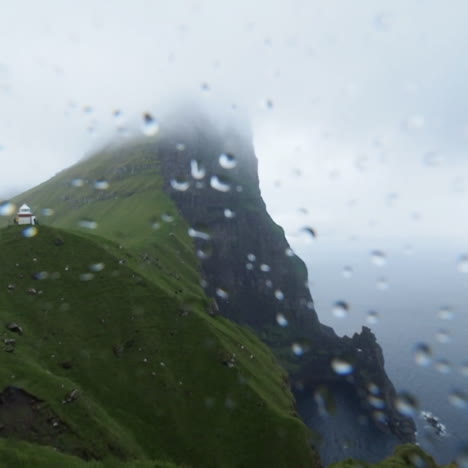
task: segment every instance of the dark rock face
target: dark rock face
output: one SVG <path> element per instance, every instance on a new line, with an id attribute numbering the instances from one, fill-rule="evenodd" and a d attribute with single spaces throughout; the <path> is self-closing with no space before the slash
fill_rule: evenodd
<path id="1" fill-rule="evenodd" d="M 362 416 L 372 427 L 381 429 L 380 441 L 387 433 L 389 443 L 379 444 L 385 452 L 376 455 L 381 458 L 399 441 L 415 442 L 415 426 L 413 421 L 397 412 L 394 405 L 395 390 L 385 371 L 383 353 L 371 331 L 365 326 L 360 334 L 339 338 L 330 327 L 320 325 L 307 284 L 307 270 L 302 260 L 292 254 L 282 229 L 274 223 L 268 214 L 260 193 L 256 159 L 249 135 L 231 129 L 205 130 L 214 128 L 210 124 L 199 119 L 197 123 L 185 122 L 178 126 L 179 130 L 165 131 L 157 147 L 163 178 L 163 188 L 175 202 L 184 217 L 196 232 L 194 240 L 199 253 L 207 294 L 216 299 L 221 314 L 239 323 L 252 327 L 262 339 L 270 345 L 282 363 L 289 371 L 292 384 L 297 396 L 310 395 L 327 385 L 336 386 L 342 385 L 362 412 Z M 236 165 L 232 168 L 222 167 L 218 159 L 222 153 L 235 156 Z M 332 363 L 336 360 L 349 365 L 341 374 L 333 370 Z M 201 166 L 206 173 L 204 177 L 190 171 L 194 164 L 197 171 Z M 296 346 L 297 356 L 290 349 L 294 342 Z M 218 179 L 222 182 L 221 190 L 216 189 Z M 302 414 L 304 421 L 309 422 L 308 414 Z"/>

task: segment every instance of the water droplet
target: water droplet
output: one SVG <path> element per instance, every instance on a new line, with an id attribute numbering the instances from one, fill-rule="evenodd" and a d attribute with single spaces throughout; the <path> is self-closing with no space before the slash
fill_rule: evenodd
<path id="1" fill-rule="evenodd" d="M 353 271 L 352 267 L 349 266 L 345 266 L 342 271 L 342 274 L 344 278 L 348 279 L 352 277 L 353 273 Z"/>
<path id="2" fill-rule="evenodd" d="M 468 377 L 468 361 L 466 361 L 460 364 L 460 366 L 459 371 L 462 376 L 467 377 Z"/>
<path id="3" fill-rule="evenodd" d="M 248 255 L 247 253 L 247 259 L 251 262 L 252 262 L 256 261 L 256 257 L 253 253 L 249 253 Z"/>
<path id="4" fill-rule="evenodd" d="M 149 113 L 144 113 L 143 116 L 143 124 L 142 131 L 144 135 L 149 136 L 153 136 L 157 134 L 159 130 L 159 124 L 157 120 Z"/>
<path id="5" fill-rule="evenodd" d="M 452 370 L 452 366 L 450 362 L 448 360 L 444 359 L 439 359 L 439 360 L 435 362 L 435 367 L 437 371 L 443 374 L 447 374 L 451 372 Z"/>
<path id="6" fill-rule="evenodd" d="M 80 187 L 84 186 L 84 180 L 80 178 L 76 178 L 72 180 L 71 185 L 74 187 Z"/>
<path id="7" fill-rule="evenodd" d="M 105 267 L 104 263 L 100 262 L 98 263 L 92 264 L 88 267 L 94 272 L 98 272 L 102 271 Z"/>
<path id="8" fill-rule="evenodd" d="M 260 266 L 260 270 L 263 272 L 269 272 L 271 271 L 271 267 L 269 265 L 265 264 L 261 264 Z"/>
<path id="9" fill-rule="evenodd" d="M 342 301 L 336 301 L 332 308 L 332 313 L 334 317 L 339 318 L 345 318 L 348 316 L 350 307 L 349 306 L 346 302 Z"/>
<path id="10" fill-rule="evenodd" d="M 109 182 L 103 179 L 99 179 L 101 180 L 97 180 L 94 185 L 95 189 L 100 190 L 106 190 L 108 189 L 110 185 Z"/>
<path id="11" fill-rule="evenodd" d="M 279 326 L 284 327 L 288 326 L 288 321 L 284 315 L 280 313 L 279 312 L 276 316 L 276 320 Z"/>
<path id="12" fill-rule="evenodd" d="M 212 176 L 210 180 L 210 184 L 213 189 L 223 192 L 227 192 L 231 190 L 231 185 L 223 178 L 219 176 Z"/>
<path id="13" fill-rule="evenodd" d="M 196 252 L 198 258 L 202 259 L 200 260 L 205 260 L 209 258 L 211 256 L 212 252 L 212 250 L 208 248 L 198 248 Z"/>
<path id="14" fill-rule="evenodd" d="M 31 238 L 37 235 L 38 234 L 38 230 L 36 227 L 32 226 L 25 229 L 24 229 L 22 233 L 24 237 L 29 238 Z"/>
<path id="15" fill-rule="evenodd" d="M 45 208 L 41 211 L 43 216 L 53 216 L 55 212 L 52 208 Z"/>
<path id="16" fill-rule="evenodd" d="M 451 342 L 451 336 L 449 331 L 445 329 L 439 329 L 436 333 L 435 337 L 438 342 L 446 344 Z"/>
<path id="17" fill-rule="evenodd" d="M 466 408 L 468 405 L 468 396 L 466 393 L 462 391 L 457 389 L 454 389 L 449 392 L 448 399 L 449 403 L 458 408 Z"/>
<path id="18" fill-rule="evenodd" d="M 235 156 L 230 153 L 224 153 L 219 156 L 219 164 L 222 168 L 227 169 L 232 169 L 236 167 L 237 163 Z"/>
<path id="19" fill-rule="evenodd" d="M 93 113 L 94 112 L 94 108 L 93 107 L 89 105 L 85 105 L 84 107 L 83 105 L 83 112 L 89 114 Z"/>
<path id="20" fill-rule="evenodd" d="M 224 215 L 227 219 L 231 219 L 235 217 L 235 212 L 229 209 L 224 209 Z"/>
<path id="21" fill-rule="evenodd" d="M 369 395 L 367 399 L 368 399 L 369 404 L 374 408 L 379 409 L 384 409 L 386 405 L 385 406 L 385 401 L 381 398 L 373 395 Z"/>
<path id="22" fill-rule="evenodd" d="M 386 265 L 387 261 L 385 254 L 381 251 L 379 250 L 375 250 L 371 252 L 371 260 L 373 264 L 379 267 Z"/>
<path id="23" fill-rule="evenodd" d="M 425 165 L 434 167 L 439 166 L 443 163 L 443 157 L 438 152 L 434 151 L 428 151 L 430 152 L 426 152 L 423 156 L 423 162 Z"/>
<path id="24" fill-rule="evenodd" d="M 254 265 L 253 264 L 248 262 L 247 264 L 246 262 L 246 269 L 250 271 L 254 269 Z"/>
<path id="25" fill-rule="evenodd" d="M 122 128 L 124 124 L 124 120 L 122 111 L 117 109 L 112 113 L 115 124 L 117 128 Z"/>
<path id="26" fill-rule="evenodd" d="M 417 365 L 427 367 L 432 363 L 432 350 L 427 344 L 423 343 L 418 343 L 414 348 L 413 354 L 414 360 Z"/>
<path id="27" fill-rule="evenodd" d="M 16 205 L 9 201 L 4 201 L 0 203 L 0 216 L 9 216 L 15 213 L 16 209 Z"/>
<path id="28" fill-rule="evenodd" d="M 290 248 L 286 248 L 285 253 L 286 256 L 291 257 L 295 255 L 293 250 Z"/>
<path id="29" fill-rule="evenodd" d="M 378 290 L 383 291 L 387 290 L 389 288 L 389 284 L 387 279 L 383 277 L 380 278 L 379 277 L 376 283 L 376 286 Z"/>
<path id="30" fill-rule="evenodd" d="M 205 240 L 210 240 L 211 238 L 211 236 L 207 231 L 199 229 L 191 228 L 189 228 L 188 233 L 190 237 Z"/>
<path id="31" fill-rule="evenodd" d="M 276 299 L 280 300 L 281 302 L 284 298 L 284 294 L 281 290 L 277 289 L 278 290 L 275 290 L 274 294 Z"/>
<path id="32" fill-rule="evenodd" d="M 183 143 L 180 143 L 176 144 L 176 150 L 180 152 L 184 151 L 186 147 L 185 146 Z"/>
<path id="33" fill-rule="evenodd" d="M 269 279 L 264 281 L 266 282 L 265 283 L 266 287 L 271 288 L 273 287 L 273 282 Z"/>
<path id="34" fill-rule="evenodd" d="M 378 323 L 379 319 L 379 314 L 375 311 L 372 310 L 368 312 L 366 318 L 366 322 L 369 324 L 374 324 Z"/>
<path id="35" fill-rule="evenodd" d="M 217 288 L 216 291 L 216 295 L 221 298 L 226 300 L 227 298 L 228 300 L 229 295 L 227 291 L 221 288 Z"/>
<path id="36" fill-rule="evenodd" d="M 42 271 L 34 274 L 34 278 L 37 280 L 44 280 L 48 278 L 49 276 L 48 272 L 44 271 Z"/>
<path id="37" fill-rule="evenodd" d="M 195 179 L 200 180 L 204 178 L 206 174 L 206 171 L 201 162 L 196 160 L 192 160 L 191 163 L 191 176 Z"/>
<path id="38" fill-rule="evenodd" d="M 80 220 L 78 223 L 79 226 L 87 229 L 97 229 L 98 225 L 99 224 L 95 221 L 88 219 L 82 219 L 84 220 Z"/>
<path id="39" fill-rule="evenodd" d="M 175 179 L 171 179 L 170 184 L 173 189 L 179 191 L 186 191 L 188 190 L 190 186 L 190 182 L 187 181 L 179 178 L 173 178 Z"/>
<path id="40" fill-rule="evenodd" d="M 167 213 L 165 213 L 161 215 L 161 218 L 164 222 L 169 223 L 173 222 L 175 217 Z"/>
<path id="41" fill-rule="evenodd" d="M 90 280 L 94 279 L 94 274 L 92 273 L 84 273 L 80 275 L 79 278 L 82 281 L 92 281 Z"/>
<path id="42" fill-rule="evenodd" d="M 316 231 L 311 227 L 305 227 L 301 230 L 308 234 L 311 238 L 316 238 L 317 236 Z"/>
<path id="43" fill-rule="evenodd" d="M 160 229 L 161 225 L 159 222 L 155 221 L 151 223 L 151 227 L 153 230 L 157 230 Z"/>
<path id="44" fill-rule="evenodd" d="M 395 400 L 395 406 L 398 412 L 405 416 L 410 417 L 414 417 L 417 412 L 419 404 L 417 399 L 412 395 L 406 392 L 401 392 L 403 393 L 398 394 Z"/>
<path id="45" fill-rule="evenodd" d="M 302 346 L 301 345 L 297 343 L 293 343 L 291 346 L 292 352 L 297 356 L 301 356 L 304 354 L 304 350 Z"/>
<path id="46" fill-rule="evenodd" d="M 343 359 L 339 358 L 334 358 L 331 362 L 331 366 L 335 373 L 339 374 L 340 375 L 348 375 L 352 373 L 354 369 L 353 370 L 353 366 L 350 363 Z"/>
<path id="47" fill-rule="evenodd" d="M 451 320 L 454 318 L 454 314 L 451 308 L 447 307 L 442 307 L 438 312 L 437 314 L 439 319 L 444 320 Z"/>
<path id="48" fill-rule="evenodd" d="M 457 268 L 460 273 L 468 273 L 468 254 L 464 254 L 460 256 L 457 263 Z"/>

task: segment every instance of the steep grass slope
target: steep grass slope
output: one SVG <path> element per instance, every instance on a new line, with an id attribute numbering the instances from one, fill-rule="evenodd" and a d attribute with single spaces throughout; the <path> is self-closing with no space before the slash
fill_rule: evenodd
<path id="1" fill-rule="evenodd" d="M 158 281 L 164 274 L 160 271 L 145 276 L 132 267 L 134 253 L 96 236 L 76 234 L 40 225 L 35 236 L 25 237 L 23 227 L 11 226 L 0 230 L 0 318 L 2 346 L 0 353 L 0 434 L 8 443 L 0 439 L 0 460 L 12 460 L 7 466 L 82 466 L 92 459 L 88 466 L 160 466 L 229 467 L 270 466 L 285 467 L 318 466 L 317 457 L 310 447 L 308 430 L 294 414 L 293 399 L 286 383 L 286 375 L 278 366 L 270 351 L 248 331 L 220 317 L 211 317 L 207 312 L 207 302 L 202 293 L 196 294 L 196 272 L 187 261 L 187 271 L 178 278 Z M 193 291 L 189 302 L 178 290 Z"/>

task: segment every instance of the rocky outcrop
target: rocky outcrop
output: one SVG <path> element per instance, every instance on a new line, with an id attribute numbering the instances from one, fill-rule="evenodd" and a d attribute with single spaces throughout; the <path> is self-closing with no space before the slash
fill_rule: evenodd
<path id="1" fill-rule="evenodd" d="M 211 123 L 199 117 L 182 122 L 178 119 L 177 128 L 162 128 L 162 137 L 156 145 L 163 178 L 163 188 L 175 202 L 184 217 L 192 227 L 192 233 L 199 257 L 207 295 L 216 298 L 221 314 L 237 322 L 251 327 L 270 345 L 288 371 L 295 391 L 312 394 L 324 385 L 342 383 L 353 389 L 353 396 L 361 407 L 363 414 L 372 424 L 403 442 L 414 442 L 415 425 L 412 420 L 401 415 L 395 408 L 395 390 L 385 371 L 383 353 L 370 329 L 364 327 L 361 333 L 350 337 L 339 338 L 331 328 L 320 325 L 307 284 L 307 270 L 302 260 L 293 254 L 281 228 L 275 224 L 268 214 L 260 193 L 256 159 L 250 136 L 245 129 L 215 128 Z"/>

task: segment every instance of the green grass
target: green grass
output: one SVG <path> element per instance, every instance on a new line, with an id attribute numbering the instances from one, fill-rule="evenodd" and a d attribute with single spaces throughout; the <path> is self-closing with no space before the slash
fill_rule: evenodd
<path id="1" fill-rule="evenodd" d="M 15 386 L 23 389 L 44 401 L 48 409 L 64 422 L 70 430 L 58 436 L 45 427 L 40 443 L 59 448 L 60 452 L 27 450 L 17 453 L 10 446 L 0 445 L 0 457 L 34 457 L 51 461 L 46 463 L 29 461 L 30 466 L 51 466 L 62 457 L 76 455 L 102 460 L 111 455 L 121 460 L 160 461 L 189 466 L 314 466 L 318 459 L 309 446 L 310 433 L 294 413 L 293 399 L 285 382 L 286 377 L 269 350 L 250 332 L 220 317 L 211 318 L 206 312 L 204 298 L 191 302 L 189 314 L 182 313 L 184 301 L 167 291 L 167 285 L 143 276 L 127 264 L 119 262 L 122 249 L 110 241 L 41 226 L 36 237 L 24 238 L 21 227 L 13 226 L 0 230 L 0 323 L 16 322 L 24 328 L 24 334 L 19 336 L 5 329 L 0 331 L 2 339 L 16 337 L 15 353 L 0 352 L 0 387 Z M 84 282 L 82 274 L 91 273 L 90 264 L 102 263 L 105 267 L 90 280 Z M 79 399 L 63 405 L 64 396 L 74 389 L 79 389 Z M 25 431 L 22 438 L 30 443 L 39 441 Z M 235 355 L 235 365 L 231 368 L 223 364 Z M 186 276 L 178 281 L 182 288 L 188 288 Z M 81 461 L 70 458 L 69 466 L 80 466 Z M 37 295 L 27 294 L 29 287 L 43 292 Z M 42 272 L 42 280 L 32 279 L 37 272 Z M 8 284 L 15 284 L 15 290 L 8 290 Z M 63 362 L 69 363 L 71 368 L 63 369 Z M 64 244 L 55 245 L 57 238 Z"/>

